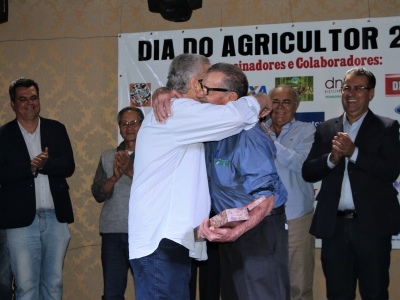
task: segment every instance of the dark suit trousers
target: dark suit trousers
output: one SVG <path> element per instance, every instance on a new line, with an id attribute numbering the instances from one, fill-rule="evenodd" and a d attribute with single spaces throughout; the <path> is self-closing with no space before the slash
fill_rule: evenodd
<path id="1" fill-rule="evenodd" d="M 113 299 L 125 299 L 124 296 L 127 284 L 128 270 L 131 269 L 129 258 L 128 239 L 128 233 L 102 233 L 101 259 L 102 261 L 104 285 L 104 295 L 102 299 L 106 300 Z"/>
<path id="2" fill-rule="evenodd" d="M 389 299 L 388 294 L 390 257 L 391 249 L 391 235 L 376 237 L 372 237 L 364 233 L 360 227 L 359 222 L 357 218 L 350 218 L 350 219 L 338 217 L 334 235 L 330 238 L 326 238 L 322 239 L 322 243 L 321 258 L 323 270 L 326 279 L 327 295 L 328 300 L 353 300 L 356 296 L 356 292 L 357 279 L 359 286 L 360 294 L 363 300 L 385 300 Z"/>
<path id="3" fill-rule="evenodd" d="M 196 300 L 197 271 L 199 270 L 199 292 L 200 300 L 220 300 L 220 264 L 219 243 L 212 243 L 207 241 L 207 251 L 208 259 L 205 261 L 198 261 L 192 258 L 191 271 L 191 279 L 189 283 L 190 295 L 190 300 Z"/>
<path id="4" fill-rule="evenodd" d="M 222 243 L 219 245 L 221 261 L 221 295 L 223 300 L 285 300 L 290 299 L 290 284 L 288 264 L 288 232 L 285 227 L 286 221 L 286 214 L 280 214 L 265 217 L 259 224 L 242 235 L 236 241 L 229 243 Z"/>

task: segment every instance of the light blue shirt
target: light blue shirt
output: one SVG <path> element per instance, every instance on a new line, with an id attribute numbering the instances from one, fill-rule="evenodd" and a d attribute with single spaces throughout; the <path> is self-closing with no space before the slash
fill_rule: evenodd
<path id="1" fill-rule="evenodd" d="M 355 163 L 357 159 L 358 153 L 358 148 L 356 147 L 353 154 L 350 158 L 346 157 L 346 161 L 343 179 L 342 186 L 342 190 L 340 194 L 340 197 L 338 210 L 354 209 L 353 192 L 352 194 L 350 183 L 349 174 L 347 171 L 347 164 L 349 163 L 349 159 L 353 163 Z M 346 112 L 343 117 L 343 131 L 347 133 L 350 137 L 353 142 L 355 141 L 359 130 L 360 130 L 361 125 L 365 118 L 367 111 L 359 119 L 351 124 L 347 121 Z"/>
<path id="2" fill-rule="evenodd" d="M 342 211 L 345 210 L 353 210 L 355 209 L 350 182 L 348 174 L 348 169 L 347 167 L 349 159 L 353 163 L 355 163 L 357 159 L 358 153 L 358 148 L 356 147 L 353 154 L 350 158 L 345 157 L 345 168 L 343 180 L 342 184 L 341 195 L 339 203 L 338 210 Z M 354 143 L 362 123 L 367 113 L 365 111 L 364 115 L 352 124 L 349 123 L 347 119 L 346 114 L 344 114 L 343 121 L 343 128 L 344 132 L 348 134 L 353 142 Z M 329 157 L 328 160 L 329 162 Z"/>
<path id="3" fill-rule="evenodd" d="M 276 149 L 270 137 L 266 135 L 259 123 L 250 130 L 244 130 L 240 133 L 217 142 L 211 142 L 205 143 L 207 174 L 209 178 L 209 185 L 212 208 L 216 214 L 226 209 L 243 207 L 257 198 L 263 196 L 268 197 L 274 194 L 275 207 L 279 207 L 285 203 L 287 198 L 287 192 L 277 172 L 274 162 L 274 158 L 276 153 Z"/>
<path id="4" fill-rule="evenodd" d="M 265 124 L 270 133 L 277 151 L 275 162 L 278 173 L 288 193 L 288 198 L 286 204 L 286 215 L 288 220 L 299 218 L 313 210 L 314 200 L 314 191 L 313 184 L 305 181 L 302 176 L 302 166 L 311 148 L 314 139 L 315 127 L 310 123 L 293 120 L 283 126 L 281 133 L 277 138 L 275 134 L 270 128 L 272 121 L 270 118 Z"/>

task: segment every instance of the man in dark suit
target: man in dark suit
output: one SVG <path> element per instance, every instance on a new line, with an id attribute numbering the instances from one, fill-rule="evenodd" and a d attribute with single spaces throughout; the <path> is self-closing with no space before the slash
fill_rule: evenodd
<path id="1" fill-rule="evenodd" d="M 326 281 L 327 295 L 328 299 L 355 299 L 357 279 L 362 299 L 388 299 L 389 272 L 391 245 L 391 237 L 400 231 L 400 208 L 396 190 L 393 185 L 400 173 L 400 160 L 399 123 L 394 120 L 374 114 L 368 107 L 374 96 L 376 79 L 372 73 L 358 66 L 346 72 L 342 92 L 342 102 L 345 113 L 341 116 L 322 123 L 317 127 L 314 143 L 301 171 L 305 180 L 311 182 L 322 180 L 321 188 L 317 198 L 318 202 L 311 227 L 310 233 L 322 239 L 321 261 Z"/>
<path id="2" fill-rule="evenodd" d="M 73 222 L 73 214 L 68 185 L 65 179 L 73 174 L 75 166 L 71 144 L 64 125 L 56 121 L 39 117 L 40 107 L 39 88 L 36 82 L 30 79 L 21 78 L 12 82 L 9 89 L 10 99 L 10 104 L 16 115 L 16 119 L 4 125 L 0 129 L 0 229 L 6 229 L 12 272 L 15 278 L 16 288 L 16 296 L 17 300 L 56 299 L 62 299 L 62 267 L 70 236 L 67 224 Z"/>

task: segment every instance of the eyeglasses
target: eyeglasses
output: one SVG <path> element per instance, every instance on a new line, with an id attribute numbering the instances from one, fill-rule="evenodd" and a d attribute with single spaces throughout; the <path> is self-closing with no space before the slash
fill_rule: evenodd
<path id="1" fill-rule="evenodd" d="M 143 120 L 134 120 L 130 121 L 123 121 L 119 122 L 120 127 L 123 128 L 127 128 L 129 125 L 133 127 L 139 127 L 141 125 L 142 121 Z"/>
<path id="2" fill-rule="evenodd" d="M 361 86 L 356 86 L 350 87 L 352 86 L 345 86 L 343 87 L 342 88 L 342 93 L 348 93 L 352 91 L 353 90 L 355 92 L 366 90 L 370 90 L 372 89 L 367 87 Z"/>
<path id="3" fill-rule="evenodd" d="M 291 106 L 293 102 L 290 100 L 286 99 L 281 101 L 277 100 L 272 100 L 272 106 L 275 107 L 279 106 L 280 104 L 285 107 L 289 107 Z"/>
<path id="4" fill-rule="evenodd" d="M 229 90 L 228 89 L 220 88 L 209 88 L 203 85 L 202 83 L 203 79 L 202 79 L 198 80 L 198 81 L 205 95 L 209 95 L 209 91 L 216 91 L 225 92 L 229 92 Z"/>

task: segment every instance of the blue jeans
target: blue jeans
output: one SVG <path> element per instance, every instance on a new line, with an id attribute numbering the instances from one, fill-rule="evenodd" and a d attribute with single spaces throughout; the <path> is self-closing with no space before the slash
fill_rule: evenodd
<path id="1" fill-rule="evenodd" d="M 11 261 L 11 268 L 15 278 L 16 288 L 15 294 L 18 300 L 60 300 L 62 297 L 62 269 L 66 251 L 70 238 L 68 227 L 67 223 L 58 223 L 54 210 L 38 210 L 32 224 L 26 227 L 11 229 L 7 229 L 7 235 Z"/>
<path id="2" fill-rule="evenodd" d="M 150 255 L 141 258 L 129 260 L 134 272 L 134 276 L 136 295 L 136 299 L 141 300 L 157 300 L 161 299 L 182 300 L 186 300 L 190 299 L 189 292 L 189 284 L 191 273 L 191 259 L 189 256 L 189 250 L 183 246 L 173 241 L 164 238 L 160 242 L 158 248 Z"/>
<path id="3" fill-rule="evenodd" d="M 111 299 L 116 300 L 118 299 L 123 300 L 127 284 L 127 275 L 129 268 L 131 268 L 129 260 L 128 235 L 127 233 L 101 233 L 102 239 L 101 257 L 103 270 L 104 288 L 104 295 L 103 299 L 107 300 Z"/>
<path id="4" fill-rule="evenodd" d="M 13 291 L 12 288 L 12 282 L 13 278 L 11 270 L 10 259 L 9 251 L 7 245 L 7 236 L 5 230 L 0 230 L 0 300 L 11 300 Z"/>

